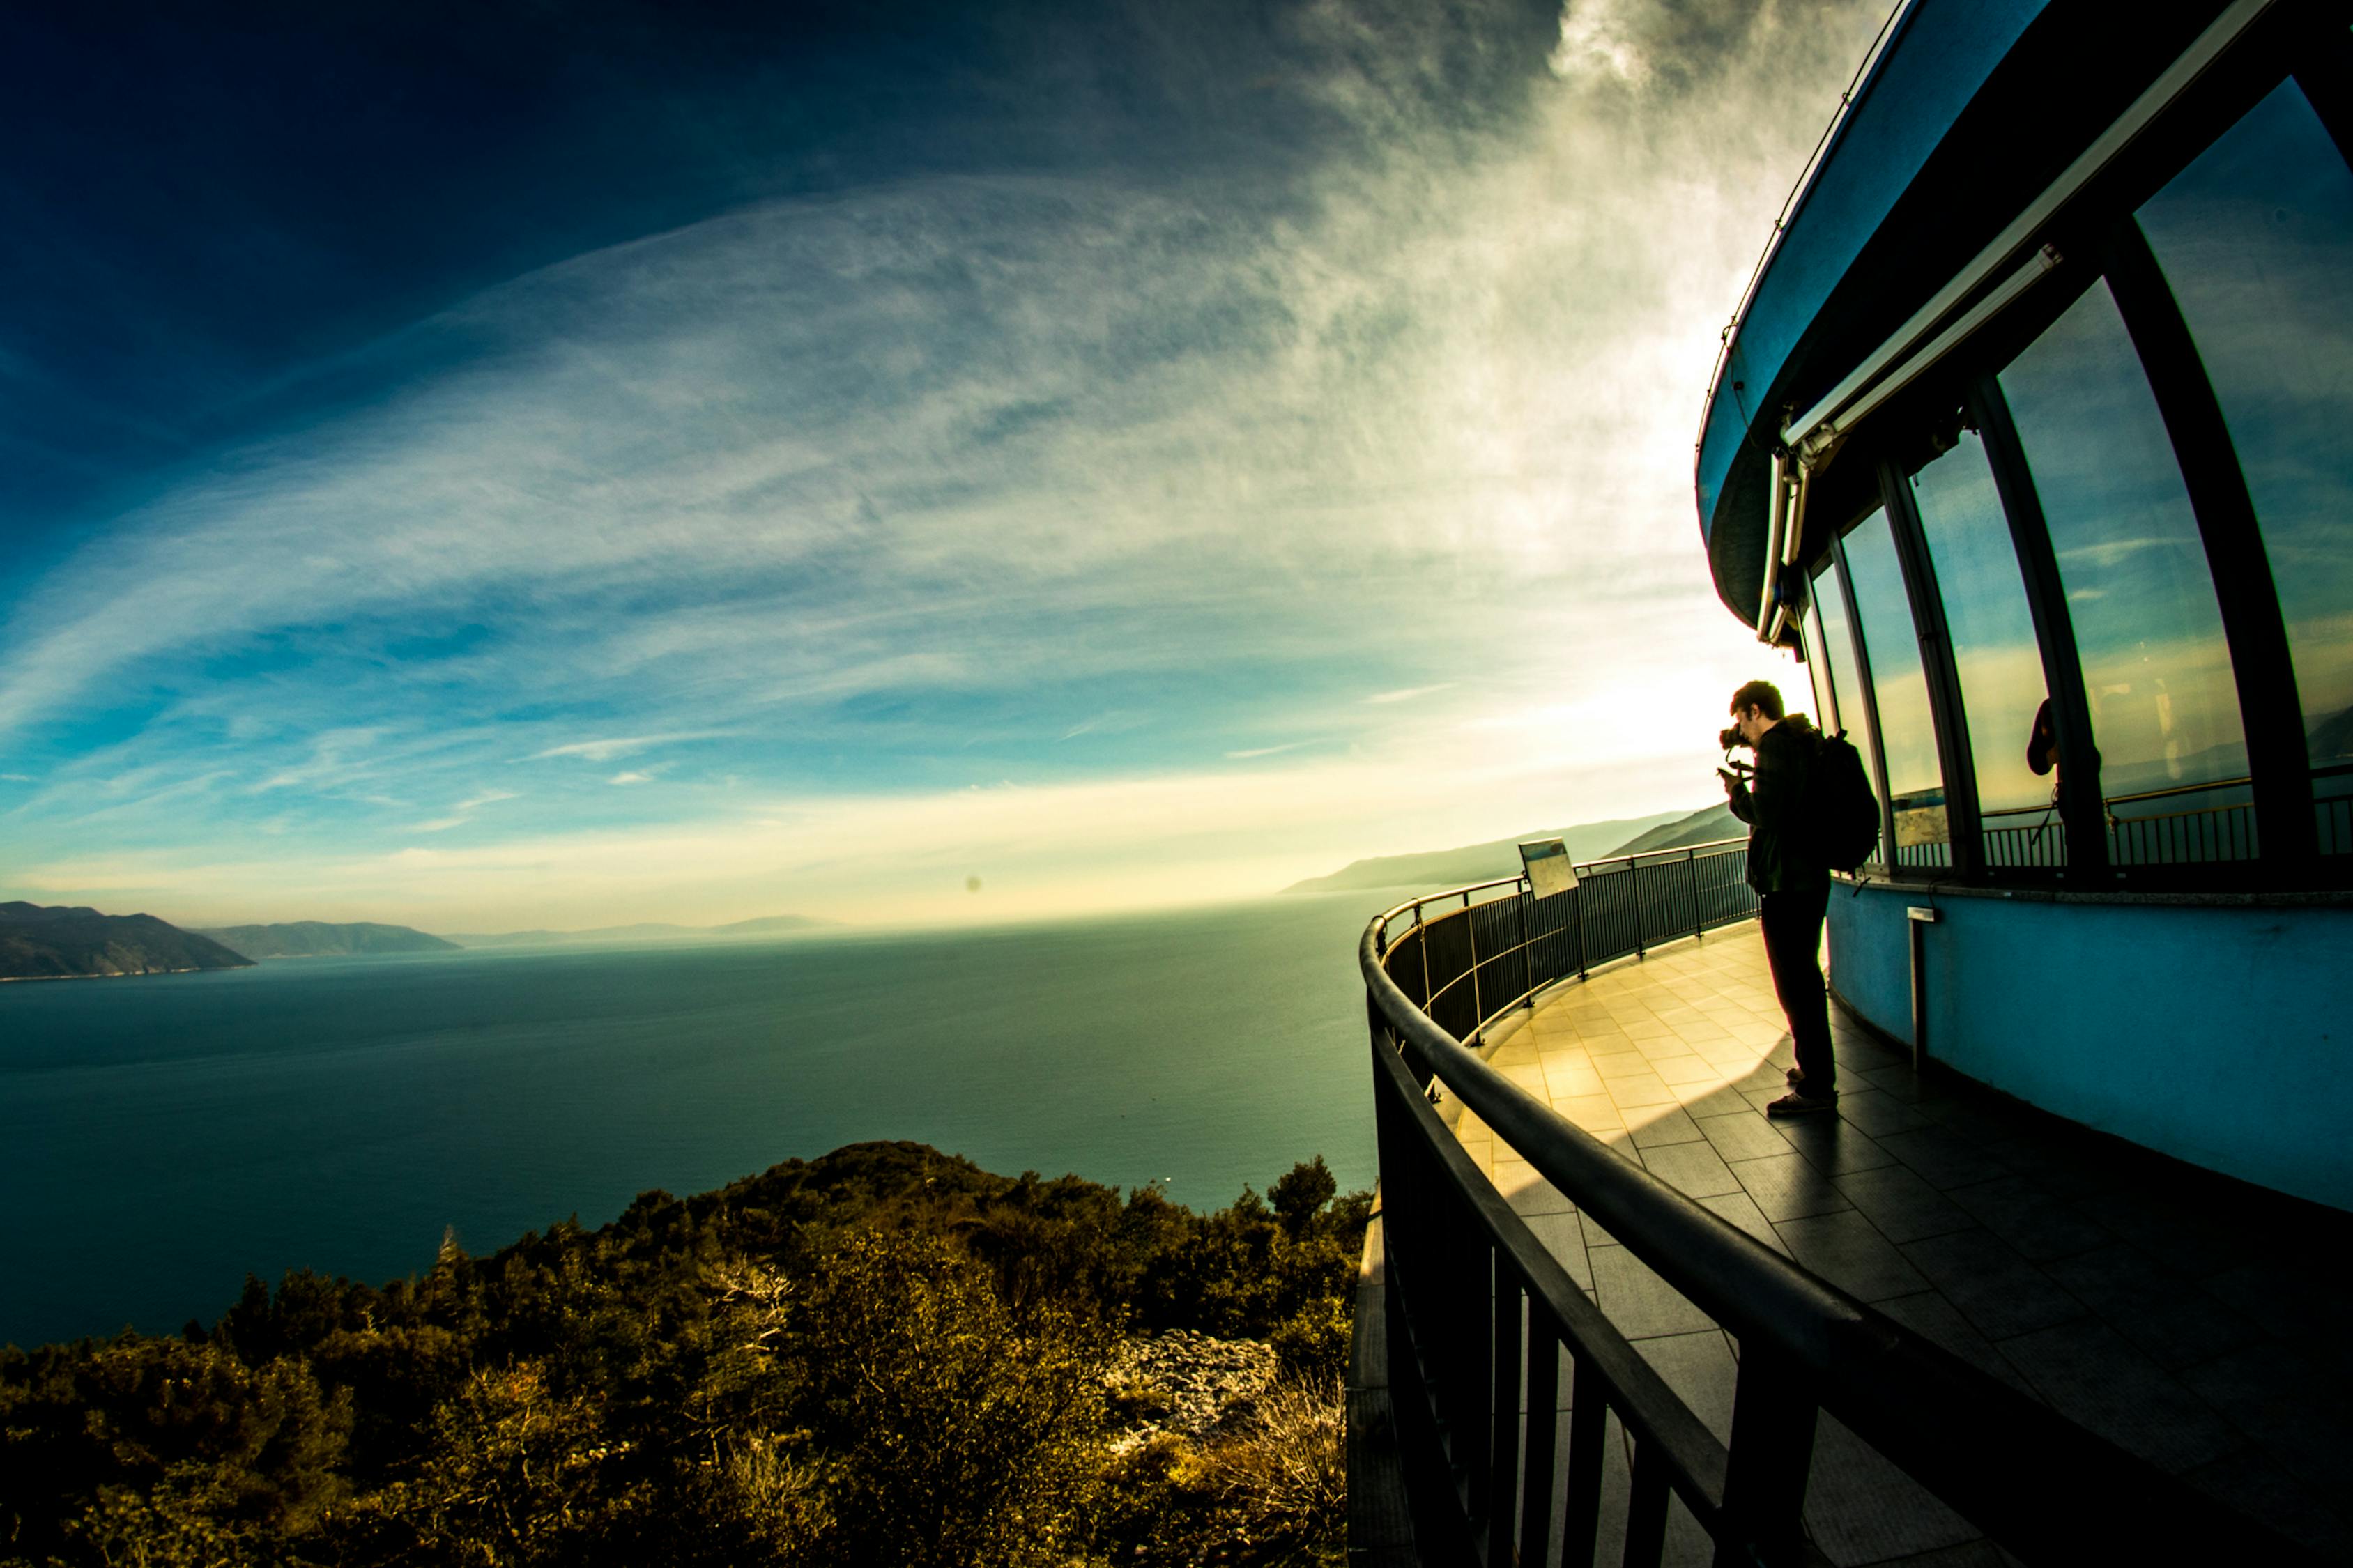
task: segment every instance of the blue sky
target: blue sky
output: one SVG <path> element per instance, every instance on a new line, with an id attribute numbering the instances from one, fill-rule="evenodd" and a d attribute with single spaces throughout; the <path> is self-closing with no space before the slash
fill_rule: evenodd
<path id="1" fill-rule="evenodd" d="M 370 7 L 29 28 L 0 190 L 22 237 L 0 266 L 0 894 L 183 920 L 382 919 L 455 931 L 811 912 L 866 922 L 980 921 L 1261 892 L 1356 858 L 1704 802 L 1724 693 L 1758 668 L 1779 669 L 1712 600 L 1689 497 L 1691 440 L 1718 326 L 1880 12 L 1853 5 L 1350 4 L 684 9 L 613 3 L 572 12 Z"/>

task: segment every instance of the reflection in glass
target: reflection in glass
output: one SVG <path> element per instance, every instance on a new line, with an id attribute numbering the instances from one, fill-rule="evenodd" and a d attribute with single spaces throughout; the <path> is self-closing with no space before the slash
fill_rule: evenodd
<path id="1" fill-rule="evenodd" d="M 2322 809 L 2323 847 L 2353 850 L 2329 830 L 2345 815 L 2325 802 L 2353 790 L 2353 176 L 2299 89 L 2292 80 L 2280 86 L 2143 208 L 2138 218 L 2189 325 L 2231 433 L 2258 519 L 2287 631 Z"/>
<path id="2" fill-rule="evenodd" d="M 1802 621 L 1806 664 L 1813 691 L 1812 716 L 1818 727 L 1827 732 L 1838 730 L 1837 702 L 1829 668 L 1824 659 L 1824 645 L 1819 609 L 1810 599 Z"/>
<path id="3" fill-rule="evenodd" d="M 2053 813 L 2051 783 L 2028 766 L 2029 740 L 2046 693 L 2040 651 L 2004 510 L 1978 435 L 1964 428 L 1955 447 L 1917 470 L 1909 480 L 1927 543 L 1959 679 L 1989 865 L 2052 865 L 2063 863 L 2063 834 Z"/>
<path id="4" fill-rule="evenodd" d="M 1884 509 L 1875 510 L 1843 541 L 1846 566 L 1860 623 L 1860 641 L 1870 669 L 1894 826 L 1894 860 L 1901 866 L 1938 866 L 1950 864 L 1943 783 L 1917 637 Z"/>
<path id="5" fill-rule="evenodd" d="M 2109 291 L 2096 283 L 2000 376 L 2046 519 L 2077 641 L 2119 863 L 2242 858 L 2253 852 L 2245 752 L 2232 668 L 2202 544 L 2161 416 Z"/>
<path id="6" fill-rule="evenodd" d="M 1829 679 L 1838 723 L 1862 757 L 1867 777 L 1876 780 L 1878 766 L 1874 742 L 1866 724 L 1857 649 L 1841 589 L 1828 560 L 1815 577 L 1813 601 L 1820 629 L 1821 677 Z"/>

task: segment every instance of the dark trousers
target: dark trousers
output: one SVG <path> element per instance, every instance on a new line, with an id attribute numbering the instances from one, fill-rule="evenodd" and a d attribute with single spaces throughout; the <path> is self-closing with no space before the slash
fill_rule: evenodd
<path id="1" fill-rule="evenodd" d="M 1759 895 L 1760 925 L 1773 980 L 1795 1045 L 1797 1064 L 1805 1076 L 1799 1090 L 1810 1097 L 1827 1097 L 1837 1093 L 1825 985 L 1818 960 L 1829 894 L 1826 887 L 1818 889 L 1781 891 Z"/>

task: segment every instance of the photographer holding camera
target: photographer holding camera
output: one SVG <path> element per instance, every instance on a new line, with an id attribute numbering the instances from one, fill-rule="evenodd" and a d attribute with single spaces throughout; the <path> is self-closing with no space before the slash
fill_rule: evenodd
<path id="1" fill-rule="evenodd" d="M 1824 982 L 1818 960 L 1830 887 L 1828 869 L 1807 830 L 1807 794 L 1815 775 L 1820 738 L 1804 714 L 1785 714 L 1781 695 L 1773 684 L 1757 679 L 1737 689 L 1729 706 L 1734 723 L 1718 737 L 1725 752 L 1745 745 L 1756 753 L 1755 768 L 1734 761 L 1719 770 L 1733 814 L 1751 826 L 1746 879 L 1759 896 L 1760 925 L 1772 976 L 1794 1043 L 1797 1065 L 1788 1073 L 1789 1093 L 1766 1106 L 1767 1115 L 1783 1116 L 1835 1110 L 1837 1091 Z"/>

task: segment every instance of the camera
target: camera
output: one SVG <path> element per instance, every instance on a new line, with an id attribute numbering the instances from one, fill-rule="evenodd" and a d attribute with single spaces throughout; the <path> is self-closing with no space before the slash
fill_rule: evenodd
<path id="1" fill-rule="evenodd" d="M 1746 742 L 1737 725 L 1721 730 L 1719 736 L 1719 747 L 1727 752 Z"/>

